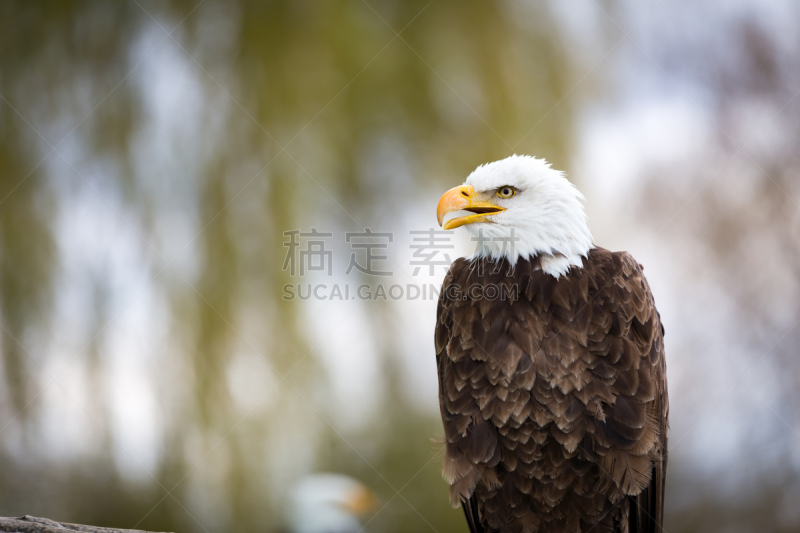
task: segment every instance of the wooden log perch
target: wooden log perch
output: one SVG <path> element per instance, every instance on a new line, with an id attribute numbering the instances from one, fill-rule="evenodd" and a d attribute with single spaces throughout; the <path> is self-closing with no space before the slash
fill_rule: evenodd
<path id="1" fill-rule="evenodd" d="M 149 533 L 139 530 L 105 528 L 85 525 L 66 523 L 60 523 L 49 519 L 30 516 L 27 515 L 22 517 L 0 517 L 0 532 L 9 533 L 65 533 L 69 531 L 92 533 Z"/>

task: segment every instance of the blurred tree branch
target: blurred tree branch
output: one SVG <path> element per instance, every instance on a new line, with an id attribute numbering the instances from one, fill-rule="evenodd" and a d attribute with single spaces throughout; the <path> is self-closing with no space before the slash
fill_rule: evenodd
<path id="1" fill-rule="evenodd" d="M 94 533 L 134 533 L 141 530 L 118 529 L 97 527 L 77 524 L 61 523 L 45 518 L 40 518 L 27 515 L 18 518 L 12 517 L 0 517 L 0 531 L 10 533 L 50 533 L 63 532 L 64 530 Z"/>

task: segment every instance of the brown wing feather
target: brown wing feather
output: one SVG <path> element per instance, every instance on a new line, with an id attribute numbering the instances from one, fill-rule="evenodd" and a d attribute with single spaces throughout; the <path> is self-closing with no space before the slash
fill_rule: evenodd
<path id="1" fill-rule="evenodd" d="M 435 340 L 446 451 L 443 473 L 450 486 L 451 503 L 462 505 L 471 532 L 514 531 L 529 532 L 586 531 L 596 526 L 603 531 L 662 532 L 668 407 L 662 326 L 641 267 L 628 254 L 592 249 L 582 268 L 574 267 L 558 280 L 542 272 L 537 260 L 518 262 L 513 269 L 506 262 L 492 263 L 460 259 L 451 266 L 440 295 Z M 509 298 L 477 298 L 465 289 L 475 285 L 502 287 Z"/>
<path id="2" fill-rule="evenodd" d="M 655 367 L 653 414 L 658 417 L 659 427 L 659 446 L 660 454 L 653 462 L 652 476 L 648 487 L 638 495 L 630 498 L 631 502 L 631 516 L 635 518 L 630 528 L 630 533 L 663 533 L 665 484 L 668 455 L 668 394 L 666 384 L 666 371 L 663 344 L 664 329 L 660 322 L 660 317 L 657 313 L 658 320 L 654 327 L 659 331 L 655 332 L 660 341 L 654 344 L 657 348 Z"/>

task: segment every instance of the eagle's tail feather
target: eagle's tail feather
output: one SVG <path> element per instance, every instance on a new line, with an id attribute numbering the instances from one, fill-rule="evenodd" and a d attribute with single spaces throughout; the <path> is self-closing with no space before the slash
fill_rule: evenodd
<path id="1" fill-rule="evenodd" d="M 482 524 L 480 518 L 480 512 L 475 498 L 461 499 L 461 506 L 464 512 L 470 533 L 496 533 L 496 530 L 490 530 L 485 528 Z"/>

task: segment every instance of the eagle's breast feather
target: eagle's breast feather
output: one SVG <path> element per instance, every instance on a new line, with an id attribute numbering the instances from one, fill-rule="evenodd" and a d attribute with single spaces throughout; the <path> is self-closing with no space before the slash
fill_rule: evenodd
<path id="1" fill-rule="evenodd" d="M 451 266 L 440 293 L 435 340 L 439 378 L 440 406 L 444 425 L 446 449 L 443 472 L 454 505 L 463 504 L 472 531 L 513 531 L 531 532 L 586 531 L 596 523 L 630 524 L 629 531 L 659 531 L 662 518 L 668 411 L 662 326 L 641 267 L 628 253 L 592 248 L 581 267 L 575 266 L 558 278 L 543 272 L 537 259 L 519 259 L 513 267 L 508 261 L 485 258 L 459 259 Z"/>

